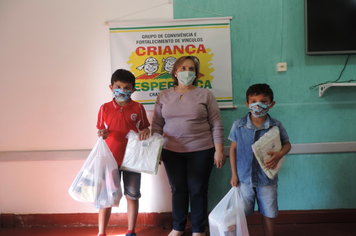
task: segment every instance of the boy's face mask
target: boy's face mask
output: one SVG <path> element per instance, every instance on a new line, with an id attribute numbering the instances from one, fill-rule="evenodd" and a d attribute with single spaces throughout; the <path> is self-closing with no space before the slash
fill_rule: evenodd
<path id="1" fill-rule="evenodd" d="M 117 99 L 119 101 L 125 101 L 129 100 L 133 92 L 129 90 L 127 91 L 122 90 L 124 89 L 113 89 L 113 94 L 116 100 Z"/>
<path id="2" fill-rule="evenodd" d="M 271 104 L 261 102 L 257 102 L 255 103 L 249 104 L 249 109 L 250 109 L 253 116 L 257 118 L 260 117 L 261 117 L 267 114 L 271 105 Z"/>

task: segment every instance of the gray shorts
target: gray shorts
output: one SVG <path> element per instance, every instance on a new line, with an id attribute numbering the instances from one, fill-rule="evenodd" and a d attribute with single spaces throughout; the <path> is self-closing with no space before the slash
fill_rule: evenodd
<path id="1" fill-rule="evenodd" d="M 269 218 L 274 218 L 278 216 L 277 192 L 277 184 L 270 186 L 252 187 L 248 185 L 241 183 L 241 191 L 243 196 L 244 202 L 244 208 L 246 216 L 253 214 L 255 206 L 255 200 L 257 199 L 258 208 L 260 213 L 265 216 Z"/>
<path id="2" fill-rule="evenodd" d="M 134 200 L 138 200 L 141 196 L 140 190 L 141 180 L 141 173 L 138 173 L 129 171 L 119 170 L 120 171 L 116 171 L 116 175 L 114 178 L 116 185 L 121 182 L 121 177 L 122 175 L 123 183 L 124 195 L 130 199 Z"/>

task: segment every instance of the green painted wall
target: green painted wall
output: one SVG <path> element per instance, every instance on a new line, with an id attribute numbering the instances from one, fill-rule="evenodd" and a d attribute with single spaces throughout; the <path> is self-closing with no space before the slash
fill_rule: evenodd
<path id="1" fill-rule="evenodd" d="M 281 121 L 287 130 L 292 144 L 303 143 L 336 142 L 356 141 L 356 87 L 334 87 L 326 91 L 323 97 L 319 98 L 317 88 L 310 90 L 311 86 L 328 81 L 335 81 L 344 67 L 347 55 L 321 56 L 307 56 L 304 52 L 304 0 L 285 1 L 287 0 L 260 0 L 256 1 L 244 0 L 226 0 L 222 1 L 210 0 L 174 0 L 174 18 L 200 18 L 209 17 L 232 16 L 231 27 L 232 65 L 234 105 L 238 105 L 238 109 L 222 110 L 221 113 L 227 138 L 233 121 L 245 115 L 248 111 L 244 104 L 245 100 L 245 91 L 251 85 L 257 83 L 268 83 L 274 91 L 276 104 L 270 112 L 271 116 Z M 322 209 L 356 208 L 356 153 L 338 153 L 336 154 L 299 155 L 289 155 L 280 173 L 279 190 L 279 204 L 280 210 L 299 210 Z M 209 211 L 214 207 L 230 188 L 229 182 L 231 175 L 230 165 L 226 164 L 222 170 L 214 169 L 211 179 L 209 197 Z M 356 78 L 356 55 L 351 56 L 340 82 Z M 277 62 L 288 62 L 288 72 L 276 72 L 276 66 Z M 228 139 L 225 145 L 231 145 Z"/>

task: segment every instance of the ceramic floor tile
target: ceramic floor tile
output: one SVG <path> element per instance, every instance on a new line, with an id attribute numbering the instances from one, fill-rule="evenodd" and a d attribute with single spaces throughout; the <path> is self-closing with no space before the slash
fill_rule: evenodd
<path id="1" fill-rule="evenodd" d="M 356 223 L 329 223 L 327 224 L 278 224 L 275 228 L 275 236 L 356 236 Z M 33 227 L 29 228 L 0 228 L 0 236 L 97 236 L 98 231 L 97 227 Z M 137 236 L 167 236 L 171 229 L 166 229 L 162 227 L 152 227 L 154 226 L 146 227 L 141 226 L 136 228 Z M 107 234 L 109 236 L 125 236 L 126 231 L 126 227 L 108 227 Z M 248 225 L 250 236 L 263 236 L 263 229 L 261 225 Z M 191 236 L 191 230 L 187 229 L 183 236 Z"/>

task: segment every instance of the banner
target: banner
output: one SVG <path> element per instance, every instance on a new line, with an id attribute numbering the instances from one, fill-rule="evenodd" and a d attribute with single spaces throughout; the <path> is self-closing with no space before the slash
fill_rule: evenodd
<path id="1" fill-rule="evenodd" d="M 110 29 L 111 62 L 112 72 L 120 68 L 126 69 L 132 72 L 136 78 L 136 91 L 132 94 L 132 99 L 143 104 L 147 110 L 152 110 L 156 99 L 160 91 L 174 86 L 170 73 L 174 63 L 179 57 L 189 55 L 197 57 L 200 63 L 200 75 L 196 86 L 211 90 L 216 98 L 220 108 L 232 108 L 231 55 L 230 30 L 230 17 L 224 17 L 222 18 L 207 18 L 185 19 L 157 22 L 135 22 L 109 23 Z"/>

